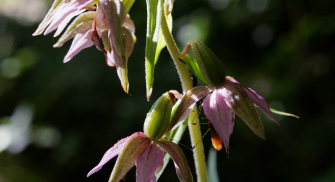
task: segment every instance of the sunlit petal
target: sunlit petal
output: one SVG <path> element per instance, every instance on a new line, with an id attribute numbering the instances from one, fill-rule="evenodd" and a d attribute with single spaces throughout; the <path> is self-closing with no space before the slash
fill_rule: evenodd
<path id="1" fill-rule="evenodd" d="M 64 63 L 68 62 L 69 61 L 82 50 L 91 46 L 95 44 L 94 43 L 92 40 L 92 32 L 93 31 L 89 30 L 88 31 L 78 34 L 75 36 L 70 48 L 67 54 L 64 59 Z"/>
<path id="2" fill-rule="evenodd" d="M 193 108 L 196 103 L 207 95 L 209 94 L 210 90 L 208 87 L 203 86 L 199 86 L 187 91 L 186 94 L 185 94 L 177 107 L 177 108 L 172 116 L 172 124 L 171 126 L 175 128 L 176 127 L 180 124 L 180 122 L 185 120 L 191 112 Z"/>
<path id="3" fill-rule="evenodd" d="M 91 170 L 87 175 L 87 177 L 88 177 L 97 172 L 108 162 L 120 153 L 124 146 L 124 145 L 128 140 L 131 136 L 127 136 L 129 137 L 124 138 L 119 141 L 105 153 L 98 165 Z"/>
<path id="4" fill-rule="evenodd" d="M 256 135 L 263 139 L 265 139 L 265 135 L 264 128 L 263 124 L 256 109 L 254 104 L 253 103 L 249 98 L 247 94 L 242 87 L 238 84 L 232 82 L 226 81 L 224 85 L 216 90 L 219 92 L 219 93 L 224 99 L 229 107 L 241 118 Z"/>
<path id="5" fill-rule="evenodd" d="M 225 97 L 222 95 L 216 90 L 214 90 L 211 94 L 206 97 L 203 104 L 204 112 L 215 130 L 222 140 L 227 151 L 229 148 L 229 144 L 230 136 L 233 132 L 235 115 L 231 108 L 226 104 Z"/>
<path id="6" fill-rule="evenodd" d="M 176 171 L 178 177 L 181 182 L 193 182 L 193 178 L 185 155 L 180 147 L 176 144 L 172 142 L 168 141 L 163 141 L 158 143 L 159 146 L 170 155 L 174 162 L 175 167 Z"/>
<path id="7" fill-rule="evenodd" d="M 136 162 L 136 182 L 156 182 L 155 174 L 162 168 L 163 164 L 164 153 L 161 149 L 157 147 L 155 143 L 152 142 L 152 143 L 139 157 Z"/>
<path id="8" fill-rule="evenodd" d="M 258 106 L 269 118 L 277 123 L 278 123 L 274 115 L 271 111 L 269 106 L 265 99 L 255 91 L 252 89 L 245 86 L 241 84 L 233 78 L 231 77 L 227 77 L 227 81 L 230 81 L 237 84 L 241 86 L 247 94 L 248 96 L 254 104 Z"/>

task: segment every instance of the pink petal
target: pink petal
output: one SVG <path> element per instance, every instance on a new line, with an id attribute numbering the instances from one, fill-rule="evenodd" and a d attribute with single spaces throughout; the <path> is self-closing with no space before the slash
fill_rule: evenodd
<path id="1" fill-rule="evenodd" d="M 68 62 L 69 61 L 82 50 L 89 47 L 93 45 L 94 43 L 92 40 L 92 32 L 93 31 L 89 30 L 88 31 L 78 34 L 75 36 L 70 48 L 67 54 L 64 58 L 64 63 Z"/>
<path id="2" fill-rule="evenodd" d="M 231 108 L 228 106 L 225 100 L 225 97 L 222 95 L 216 90 L 214 90 L 212 94 L 208 95 L 205 99 L 203 104 L 204 112 L 206 116 L 212 124 L 215 130 L 218 134 L 222 140 L 227 151 L 229 149 L 229 145 L 230 135 L 232 134 L 234 126 L 235 115 Z"/>
<path id="3" fill-rule="evenodd" d="M 106 54 L 106 57 L 107 65 L 111 67 L 115 67 L 115 63 L 114 56 L 115 56 L 113 51 L 108 52 L 110 51 L 108 51 Z"/>
<path id="4" fill-rule="evenodd" d="M 162 168 L 163 164 L 164 152 L 156 146 L 156 144 L 152 142 L 150 146 L 140 155 L 136 162 L 136 167 L 137 165 L 136 172 L 136 182 L 156 182 L 155 174 Z"/>
<path id="5" fill-rule="evenodd" d="M 241 85 L 234 82 L 226 81 L 223 86 L 217 89 L 217 90 L 221 96 L 223 96 L 226 103 L 234 112 L 235 113 L 241 118 L 256 135 L 263 139 L 265 139 L 265 135 L 264 128 L 263 124 L 254 104 L 248 96 L 244 89 L 241 86 Z"/>
<path id="6" fill-rule="evenodd" d="M 147 139 L 146 135 L 144 133 L 140 132 L 137 132 L 133 134 L 125 138 L 124 138 L 119 141 L 105 153 L 98 165 L 93 168 L 87 175 L 87 177 L 88 177 L 97 172 L 108 162 L 116 156 L 120 154 L 120 153 L 128 142 L 137 138 L 142 138 Z"/>
<path id="7" fill-rule="evenodd" d="M 241 86 L 247 94 L 248 96 L 254 104 L 258 106 L 270 119 L 274 121 L 278 124 L 279 124 L 274 115 L 271 111 L 269 106 L 265 99 L 255 91 L 252 89 L 245 86 L 237 81 L 233 78 L 231 77 L 227 77 L 227 81 L 228 81 L 232 82 Z"/>
<path id="8" fill-rule="evenodd" d="M 274 115 L 271 111 L 269 106 L 265 99 L 256 92 L 250 88 L 244 88 L 244 89 L 248 95 L 248 96 L 256 106 L 257 105 L 269 118 L 277 123 L 278 123 Z"/>
<path id="9" fill-rule="evenodd" d="M 57 10 L 54 15 L 53 14 L 52 20 L 49 25 L 44 32 L 44 35 L 46 35 L 55 30 L 61 22 L 65 19 L 67 22 L 71 20 L 67 20 L 69 19 L 65 18 L 75 11 L 72 6 L 69 5 L 69 3 L 63 3 L 65 4 L 61 4 L 57 9 Z M 70 17 L 72 18 L 76 15 L 74 15 Z"/>
<path id="10" fill-rule="evenodd" d="M 185 155 L 181 148 L 176 144 L 172 142 L 168 141 L 162 141 L 157 143 L 160 147 L 170 155 L 174 162 L 175 167 L 176 171 L 178 177 L 181 182 L 193 182 L 193 179 L 191 171 L 187 162 L 186 156 Z"/>
<path id="11" fill-rule="evenodd" d="M 123 22 L 123 27 L 125 27 L 133 36 L 135 33 L 135 27 L 134 23 L 128 14 L 127 16 L 124 23 Z"/>
<path id="12" fill-rule="evenodd" d="M 61 33 L 71 20 L 74 17 L 84 12 L 86 10 L 82 9 L 84 10 L 75 11 L 70 13 L 65 17 L 63 17 L 63 18 L 59 24 L 56 31 L 54 35 L 54 37 L 56 37 Z"/>
<path id="13" fill-rule="evenodd" d="M 51 7 L 40 24 L 39 25 L 37 29 L 33 34 L 33 36 L 36 36 L 42 34 L 43 32 L 51 22 L 55 13 L 56 12 L 57 12 L 58 5 L 59 6 L 63 3 L 62 0 L 55 0 L 52 5 Z"/>
<path id="14" fill-rule="evenodd" d="M 138 133 L 135 133 L 134 137 L 129 138 L 129 139 L 125 144 L 116 161 L 109 180 L 111 182 L 119 182 L 134 165 L 135 165 L 136 161 L 143 152 L 150 146 L 151 142 L 151 141 L 145 134 L 141 132 L 136 132 Z"/>
<path id="15" fill-rule="evenodd" d="M 124 146 L 124 145 L 128 140 L 131 136 L 127 136 L 129 137 L 124 138 L 119 141 L 105 153 L 98 165 L 91 170 L 87 175 L 87 177 L 88 177 L 97 172 L 108 162 L 120 153 L 120 152 Z"/>
<path id="16" fill-rule="evenodd" d="M 199 86 L 187 91 L 185 95 L 183 97 L 178 106 L 178 107 L 173 115 L 172 122 L 172 127 L 175 128 L 179 125 L 181 121 L 183 121 L 188 117 L 191 112 L 193 108 L 196 103 L 197 102 L 209 94 L 210 91 L 208 87 L 203 86 Z"/>
<path id="17" fill-rule="evenodd" d="M 96 26 L 99 31 L 103 31 L 108 29 L 108 24 L 106 15 L 103 10 L 100 4 L 98 6 L 97 4 L 96 17 Z"/>
<path id="18" fill-rule="evenodd" d="M 71 1 L 67 3 L 61 4 L 58 8 L 57 6 L 57 10 L 52 18 L 52 20 L 50 24 L 46 30 L 45 29 L 44 35 L 48 34 L 53 31 L 57 28 L 57 30 L 54 36 L 58 36 L 63 30 L 73 17 L 74 17 L 80 14 L 85 11 L 85 7 L 93 1 L 91 0 L 77 0 L 75 1 Z"/>

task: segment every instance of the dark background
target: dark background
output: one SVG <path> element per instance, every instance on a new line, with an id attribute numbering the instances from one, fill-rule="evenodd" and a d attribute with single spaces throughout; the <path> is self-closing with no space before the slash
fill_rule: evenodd
<path id="1" fill-rule="evenodd" d="M 335 182 L 335 101 L 334 97 L 335 19 L 335 0 L 176 0 L 174 12 L 174 33 L 181 49 L 187 40 L 203 40 L 222 59 L 226 73 L 256 90 L 266 98 L 272 107 L 299 115 L 301 119 L 278 117 L 281 123 L 280 128 L 264 116 L 267 138 L 265 142 L 255 136 L 240 119 L 237 119 L 235 129 L 231 139 L 231 149 L 229 157 L 222 151 L 218 152 L 218 170 L 221 181 L 232 182 L 252 181 L 319 182 Z M 67 64 L 63 64 L 62 60 L 68 50 L 70 43 L 59 49 L 51 48 L 56 39 L 52 35 L 33 37 L 31 35 L 44 15 L 51 1 L 34 0 L 30 2 L 4 0 L 0 9 L 0 182 L 14 182 L 107 181 L 113 165 L 113 161 L 99 173 L 90 178 L 85 177 L 88 171 L 97 164 L 104 152 L 118 140 L 142 129 L 142 124 L 152 103 L 147 103 L 145 98 L 144 59 L 146 16 L 145 1 L 136 1 L 131 11 L 131 15 L 136 24 L 138 41 L 134 52 L 129 61 L 130 88 L 131 96 L 126 95 L 121 88 L 115 69 L 107 67 L 102 54 L 92 47 L 83 51 Z M 168 89 L 180 89 L 178 78 L 167 50 L 163 50 L 157 69 L 152 101 Z M 159 181 L 177 181 L 173 166 L 171 162 Z M 188 133 L 181 142 L 188 147 L 183 147 L 193 169 Z M 204 138 L 207 154 L 210 147 L 210 138 L 208 134 Z M 134 181 L 134 168 L 125 179 Z M 207 131 L 207 125 L 203 125 L 203 132 Z M 48 3 L 39 7 L 38 3 Z"/>

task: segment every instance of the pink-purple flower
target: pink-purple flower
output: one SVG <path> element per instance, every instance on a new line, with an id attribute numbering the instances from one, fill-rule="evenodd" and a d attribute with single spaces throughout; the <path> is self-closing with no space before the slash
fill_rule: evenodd
<path id="1" fill-rule="evenodd" d="M 227 76 L 224 82 L 220 86 L 216 86 L 210 94 L 204 99 L 203 106 L 204 112 L 209 121 L 219 136 L 222 140 L 226 150 L 228 150 L 230 137 L 233 131 L 235 118 L 236 113 L 251 129 L 256 135 L 264 139 L 265 138 L 264 127 L 259 115 L 256 110 L 256 106 L 260 108 L 271 120 L 277 122 L 273 114 L 270 110 L 269 106 L 264 98 L 258 94 L 253 90 L 241 84 L 232 77 Z"/>
<path id="2" fill-rule="evenodd" d="M 121 0 L 102 0 L 98 1 L 88 0 L 55 0 L 51 8 L 33 35 L 48 34 L 55 30 L 56 30 L 54 36 L 58 36 L 61 33 L 74 17 L 76 17 L 68 27 L 54 47 L 61 47 L 64 43 L 73 38 L 73 41 L 68 52 L 64 58 L 64 63 L 69 61 L 82 50 L 95 45 L 98 49 L 104 53 L 108 65 L 114 67 L 115 65 L 122 86 L 126 93 L 129 91 L 128 75 L 127 67 L 128 59 L 132 53 L 135 41 L 135 27 Z"/>
<path id="3" fill-rule="evenodd" d="M 155 174 L 157 174 L 163 166 L 164 151 L 170 155 L 174 162 L 177 175 L 182 182 L 192 182 L 193 178 L 185 156 L 181 148 L 176 144 L 172 142 L 168 141 L 154 141 L 150 139 L 147 135 L 141 132 L 137 132 L 123 139 L 118 142 L 106 152 L 99 163 L 89 172 L 87 176 L 90 176 L 97 172 L 108 162 L 115 157 L 118 156 L 113 169 L 111 173 L 109 181 L 112 182 L 119 182 L 131 168 L 135 165 L 136 167 L 136 182 L 155 182 L 156 180 Z"/>

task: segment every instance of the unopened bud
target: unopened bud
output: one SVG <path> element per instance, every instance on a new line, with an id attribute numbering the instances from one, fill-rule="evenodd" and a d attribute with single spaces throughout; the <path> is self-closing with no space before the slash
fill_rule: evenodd
<path id="1" fill-rule="evenodd" d="M 159 139 L 160 138 L 166 133 L 170 126 L 171 122 L 170 118 L 171 112 L 173 105 L 174 104 L 176 99 L 172 93 L 168 92 L 166 92 L 160 97 L 156 101 L 148 113 L 146 119 L 144 123 L 144 132 L 150 139 L 155 140 Z"/>
<path id="2" fill-rule="evenodd" d="M 195 60 L 195 61 L 200 72 L 202 77 L 207 84 L 212 87 L 215 87 L 223 84 L 225 80 L 225 73 L 223 70 L 223 66 L 221 62 L 217 56 L 203 43 L 199 41 L 190 41 L 187 46 L 183 52 L 185 54 L 191 49 L 193 53 Z"/>

